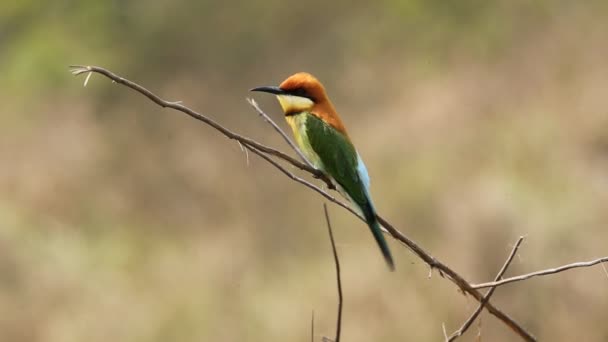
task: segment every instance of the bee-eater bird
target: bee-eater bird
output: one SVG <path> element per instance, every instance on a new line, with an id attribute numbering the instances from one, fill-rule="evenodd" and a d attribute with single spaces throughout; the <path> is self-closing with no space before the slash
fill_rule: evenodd
<path id="1" fill-rule="evenodd" d="M 350 139 L 343 123 L 327 95 L 324 87 L 315 77 L 308 73 L 300 72 L 289 77 L 278 86 L 262 86 L 250 90 L 269 93 L 276 95 L 284 113 L 286 121 L 292 129 L 296 142 L 303 153 L 313 166 L 328 176 L 333 182 L 338 190 L 348 198 L 363 215 L 380 249 L 389 268 L 394 271 L 394 264 L 392 256 L 379 224 L 371 197 L 369 176 L 365 165 Z"/>

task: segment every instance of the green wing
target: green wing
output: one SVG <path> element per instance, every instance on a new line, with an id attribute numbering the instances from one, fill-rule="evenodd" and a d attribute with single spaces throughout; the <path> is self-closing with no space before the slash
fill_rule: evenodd
<path id="1" fill-rule="evenodd" d="M 318 156 L 323 165 L 323 171 L 330 175 L 348 194 L 355 203 L 362 209 L 366 207 L 369 200 L 363 183 L 358 173 L 358 156 L 354 147 L 347 137 L 317 117 L 311 114 L 307 114 L 306 125 L 306 134 L 311 147 Z"/>
<path id="2" fill-rule="evenodd" d="M 359 157 L 354 147 L 347 137 L 312 114 L 306 113 L 305 127 L 307 138 L 311 148 L 318 156 L 322 164 L 322 170 L 331 176 L 344 190 L 361 210 L 382 253 L 390 269 L 394 271 L 394 262 L 387 243 L 384 237 L 381 229 L 365 183 L 359 173 Z"/>

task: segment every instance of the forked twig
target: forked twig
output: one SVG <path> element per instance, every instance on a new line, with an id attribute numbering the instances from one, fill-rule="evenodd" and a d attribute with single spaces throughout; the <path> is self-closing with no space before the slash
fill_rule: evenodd
<path id="1" fill-rule="evenodd" d="M 553 268 L 538 271 L 491 282 L 477 284 L 473 284 L 472 287 L 476 289 L 480 289 L 490 287 L 498 287 L 507 284 L 521 281 L 529 279 L 535 277 L 542 276 L 559 273 L 565 271 L 572 269 L 579 268 L 590 267 L 601 263 L 604 267 L 604 263 L 608 263 L 608 257 L 601 258 L 585 262 L 577 262 Z"/>
<path id="2" fill-rule="evenodd" d="M 489 290 L 483 298 L 479 305 L 472 315 L 463 324 L 460 329 L 453 333 L 447 340 L 449 342 L 456 340 L 459 337 L 466 332 L 481 312 L 486 304 L 489 300 L 493 294 L 497 287 L 495 286 Z M 511 263 L 519 248 L 524 238 L 523 236 L 520 236 L 502 267 L 495 278 L 497 281 L 501 279 L 504 274 Z"/>

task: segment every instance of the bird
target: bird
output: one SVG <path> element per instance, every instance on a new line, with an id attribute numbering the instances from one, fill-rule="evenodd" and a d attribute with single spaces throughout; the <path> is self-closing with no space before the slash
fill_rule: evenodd
<path id="1" fill-rule="evenodd" d="M 362 214 L 378 245 L 389 269 L 393 271 L 395 267 L 393 258 L 388 245 L 383 235 L 370 192 L 370 180 L 366 166 L 351 140 L 341 119 L 329 98 L 323 85 L 316 77 L 306 72 L 298 72 L 288 77 L 278 86 L 263 86 L 254 88 L 249 91 L 270 93 L 276 95 L 287 122 L 291 128 L 296 142 L 303 154 L 314 167 L 326 175 L 336 187 L 356 208 Z"/>

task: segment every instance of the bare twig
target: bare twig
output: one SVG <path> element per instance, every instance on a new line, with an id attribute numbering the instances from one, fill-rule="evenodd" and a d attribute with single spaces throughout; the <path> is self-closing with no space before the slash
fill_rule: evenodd
<path id="1" fill-rule="evenodd" d="M 453 333 L 447 340 L 449 342 L 453 341 L 464 334 L 475 320 L 481 312 L 486 304 L 489 300 L 497 287 L 492 287 L 486 294 L 483 298 L 479 305 L 472 315 L 463 324 L 460 329 Z M 495 278 L 496 281 L 500 280 L 504 274 L 511 263 L 519 248 L 524 238 L 523 236 L 520 236 L 502 267 Z"/>
<path id="2" fill-rule="evenodd" d="M 284 174 L 289 178 L 315 191 L 330 201 L 342 207 L 347 210 L 360 219 L 363 220 L 365 219 L 353 209 L 346 204 L 340 201 L 319 187 L 297 176 L 291 172 L 271 158 L 266 155 L 262 152 L 251 146 L 247 146 L 247 148 L 268 162 Z"/>
<path id="3" fill-rule="evenodd" d="M 530 273 L 512 277 L 496 281 L 471 285 L 473 289 L 478 289 L 490 287 L 496 287 L 504 285 L 510 283 L 517 282 L 529 279 L 534 277 L 547 275 L 559 273 L 568 270 L 576 268 L 580 268 L 593 266 L 599 264 L 608 263 L 608 257 L 603 257 L 595 260 L 584 262 L 577 262 L 565 265 L 559 267 L 542 270 Z"/>
<path id="4" fill-rule="evenodd" d="M 336 336 L 334 342 L 340 342 L 341 326 L 342 318 L 343 298 L 340 269 L 340 264 L 335 244 L 335 242 L 326 203 L 323 204 L 326 221 L 331 243 L 332 249 L 336 270 L 337 285 L 339 302 L 338 303 L 338 311 L 336 327 Z"/>
<path id="5" fill-rule="evenodd" d="M 321 172 L 301 162 L 282 152 L 236 133 L 228 129 L 210 118 L 183 105 L 179 102 L 172 102 L 164 100 L 139 84 L 119 76 L 106 69 L 95 66 L 81 66 L 75 65 L 70 67 L 72 74 L 77 75 L 86 73 L 89 74 L 93 72 L 106 76 L 116 83 L 118 83 L 134 90 L 147 97 L 155 103 L 164 108 L 171 108 L 182 112 L 212 127 L 230 139 L 236 140 L 244 145 L 248 145 L 254 147 L 263 152 L 279 158 L 302 170 L 306 171 L 322 179 L 326 179 Z M 327 186 L 333 186 L 330 181 Z"/>
<path id="6" fill-rule="evenodd" d="M 84 85 L 82 86 L 86 87 L 93 73 L 89 73 L 86 77 L 84 83 Z"/>
<path id="7" fill-rule="evenodd" d="M 445 276 L 458 286 L 463 292 L 472 295 L 480 304 L 483 299 L 482 294 L 478 291 L 471 287 L 470 283 L 452 269 L 435 258 L 402 233 L 381 217 L 377 216 L 380 223 L 387 229 L 391 236 L 407 246 L 408 248 L 432 268 L 438 269 L 441 276 Z M 499 319 L 509 327 L 523 339 L 527 341 L 536 341 L 535 337 L 509 316 L 494 306 L 491 302 L 486 302 L 486 308 L 490 313 Z"/>
<path id="8" fill-rule="evenodd" d="M 252 106 L 257 113 L 279 133 L 291 148 L 296 152 L 303 162 L 304 162 L 310 167 L 314 169 L 314 167 L 301 151 L 281 128 L 261 109 L 255 100 L 251 98 L 247 98 L 248 103 Z"/>
<path id="9" fill-rule="evenodd" d="M 275 157 L 287 162 L 296 167 L 311 174 L 316 178 L 322 179 L 330 189 L 335 188 L 323 173 L 301 162 L 282 152 L 236 133 L 230 130 L 204 115 L 193 110 L 177 102 L 171 102 L 164 100 L 140 85 L 117 75 L 103 68 L 95 66 L 71 66 L 73 75 L 96 73 L 106 76 L 114 82 L 121 84 L 138 92 L 160 106 L 175 109 L 209 125 L 230 139 L 237 140 L 248 149 L 263 158 L 277 168 L 288 177 L 314 190 L 329 200 L 341 206 L 363 220 L 364 219 L 350 207 L 339 201 L 322 189 L 296 176 L 287 170 L 267 155 Z M 446 265 L 436 259 L 410 239 L 382 218 L 378 216 L 379 221 L 390 234 L 394 238 L 406 246 L 431 267 L 439 270 L 440 275 L 445 276 L 460 288 L 463 292 L 471 295 L 480 303 L 483 299 L 482 294 L 474 288 L 461 276 Z M 489 302 L 485 305 L 489 312 L 502 321 L 523 339 L 527 341 L 535 341 L 534 337 L 510 317 Z"/>
<path id="10" fill-rule="evenodd" d="M 245 153 L 246 159 L 246 165 L 249 166 L 249 157 L 248 150 L 244 148 L 242 143 L 239 141 L 236 142 L 238 143 L 241 150 L 242 151 Z"/>

